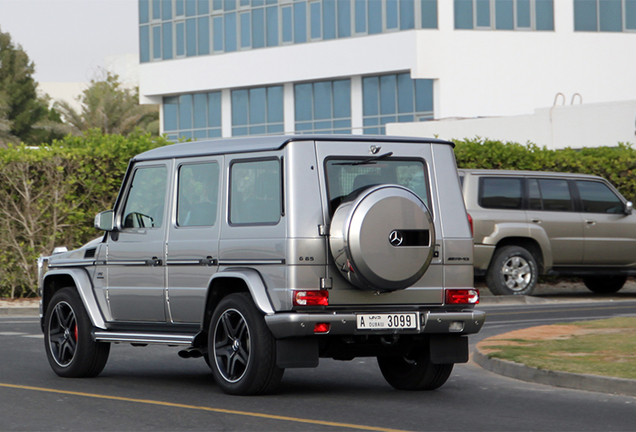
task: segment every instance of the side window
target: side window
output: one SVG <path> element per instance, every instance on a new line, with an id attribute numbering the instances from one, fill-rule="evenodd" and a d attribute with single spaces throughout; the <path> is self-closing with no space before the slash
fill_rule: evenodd
<path id="1" fill-rule="evenodd" d="M 528 179 L 529 197 L 529 210 L 543 210 L 541 192 L 539 186 L 538 179 Z"/>
<path id="2" fill-rule="evenodd" d="M 219 174 L 220 170 L 219 165 L 215 162 L 211 163 L 207 163 L 183 165 L 179 168 L 177 210 L 177 225 L 181 227 L 192 226 L 213 226 L 216 222 L 218 199 Z"/>
<path id="3" fill-rule="evenodd" d="M 144 167 L 137 169 L 134 173 L 124 210 L 122 224 L 124 228 L 158 228 L 162 226 L 165 203 L 166 188 L 167 180 L 167 168 L 164 166 L 156 166 L 152 167 Z"/>
<path id="4" fill-rule="evenodd" d="M 522 178 L 490 178 L 486 177 L 480 179 L 479 198 L 480 207 L 498 209 L 521 209 L 523 201 Z"/>
<path id="5" fill-rule="evenodd" d="M 229 219 L 231 224 L 274 224 L 279 221 L 282 211 L 282 195 L 280 162 L 277 158 L 273 160 L 243 161 L 234 163 L 231 167 L 230 180 L 231 189 L 230 194 L 230 214 Z"/>
<path id="6" fill-rule="evenodd" d="M 576 181 L 583 206 L 583 212 L 600 213 L 613 213 L 618 214 L 623 213 L 624 209 L 622 200 L 609 188 L 604 184 L 600 182 L 590 181 Z"/>
<path id="7" fill-rule="evenodd" d="M 543 205 L 543 210 L 554 211 L 573 211 L 573 205 L 567 180 L 555 179 L 538 179 Z"/>

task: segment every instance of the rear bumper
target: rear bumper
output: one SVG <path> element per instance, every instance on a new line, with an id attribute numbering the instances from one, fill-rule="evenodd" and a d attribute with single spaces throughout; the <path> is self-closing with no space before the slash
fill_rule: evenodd
<path id="1" fill-rule="evenodd" d="M 330 331 L 319 335 L 375 335 L 398 334 L 442 334 L 465 335 L 477 333 L 484 324 L 486 316 L 485 312 L 474 310 L 466 310 L 462 311 L 420 311 L 420 330 L 357 330 L 357 313 L 345 312 L 326 313 L 322 312 L 312 313 L 299 313 L 291 312 L 266 315 L 265 320 L 270 330 L 276 339 L 281 339 L 293 337 L 314 336 L 314 324 L 323 323 L 330 324 Z M 462 322 L 460 331 L 455 323 L 451 330 L 451 323 Z"/>

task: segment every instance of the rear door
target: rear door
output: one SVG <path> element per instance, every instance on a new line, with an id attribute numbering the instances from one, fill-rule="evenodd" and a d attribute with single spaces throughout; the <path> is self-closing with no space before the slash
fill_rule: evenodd
<path id="1" fill-rule="evenodd" d="M 528 178 L 528 190 L 529 200 L 527 213 L 528 221 L 544 230 L 549 238 L 552 251 L 554 266 L 579 265 L 583 262 L 583 255 L 585 240 L 581 215 L 576 210 L 570 183 L 565 178 Z"/>
<path id="2" fill-rule="evenodd" d="M 220 210 L 223 206 L 222 195 L 222 172 L 223 160 L 222 156 L 181 160 L 176 167 L 176 204 L 173 217 L 169 226 L 167 248 L 167 301 L 170 321 L 180 323 L 198 323 L 202 319 L 209 282 L 217 267 L 220 218 Z"/>
<path id="3" fill-rule="evenodd" d="M 581 215 L 584 221 L 585 247 L 583 262 L 588 265 L 622 266 L 636 263 L 636 215 L 625 215 L 624 210 L 624 202 L 609 186 L 600 181 L 577 180 L 575 181 L 582 204 Z"/>

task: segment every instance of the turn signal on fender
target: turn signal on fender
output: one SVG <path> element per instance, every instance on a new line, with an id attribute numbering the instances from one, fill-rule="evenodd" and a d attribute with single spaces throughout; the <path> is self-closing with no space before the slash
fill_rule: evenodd
<path id="1" fill-rule="evenodd" d="M 479 290 L 475 289 L 447 289 L 445 297 L 446 301 L 446 304 L 479 304 Z"/>
<path id="2" fill-rule="evenodd" d="M 326 290 L 308 290 L 306 291 L 294 291 L 293 302 L 295 306 L 329 306 L 329 292 Z"/>

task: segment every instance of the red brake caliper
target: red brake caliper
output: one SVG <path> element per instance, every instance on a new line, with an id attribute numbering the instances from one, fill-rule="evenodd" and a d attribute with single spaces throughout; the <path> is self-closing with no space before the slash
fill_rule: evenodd
<path id="1" fill-rule="evenodd" d="M 75 325 L 74 328 L 74 336 L 76 343 L 78 339 L 78 332 L 77 325 Z"/>

